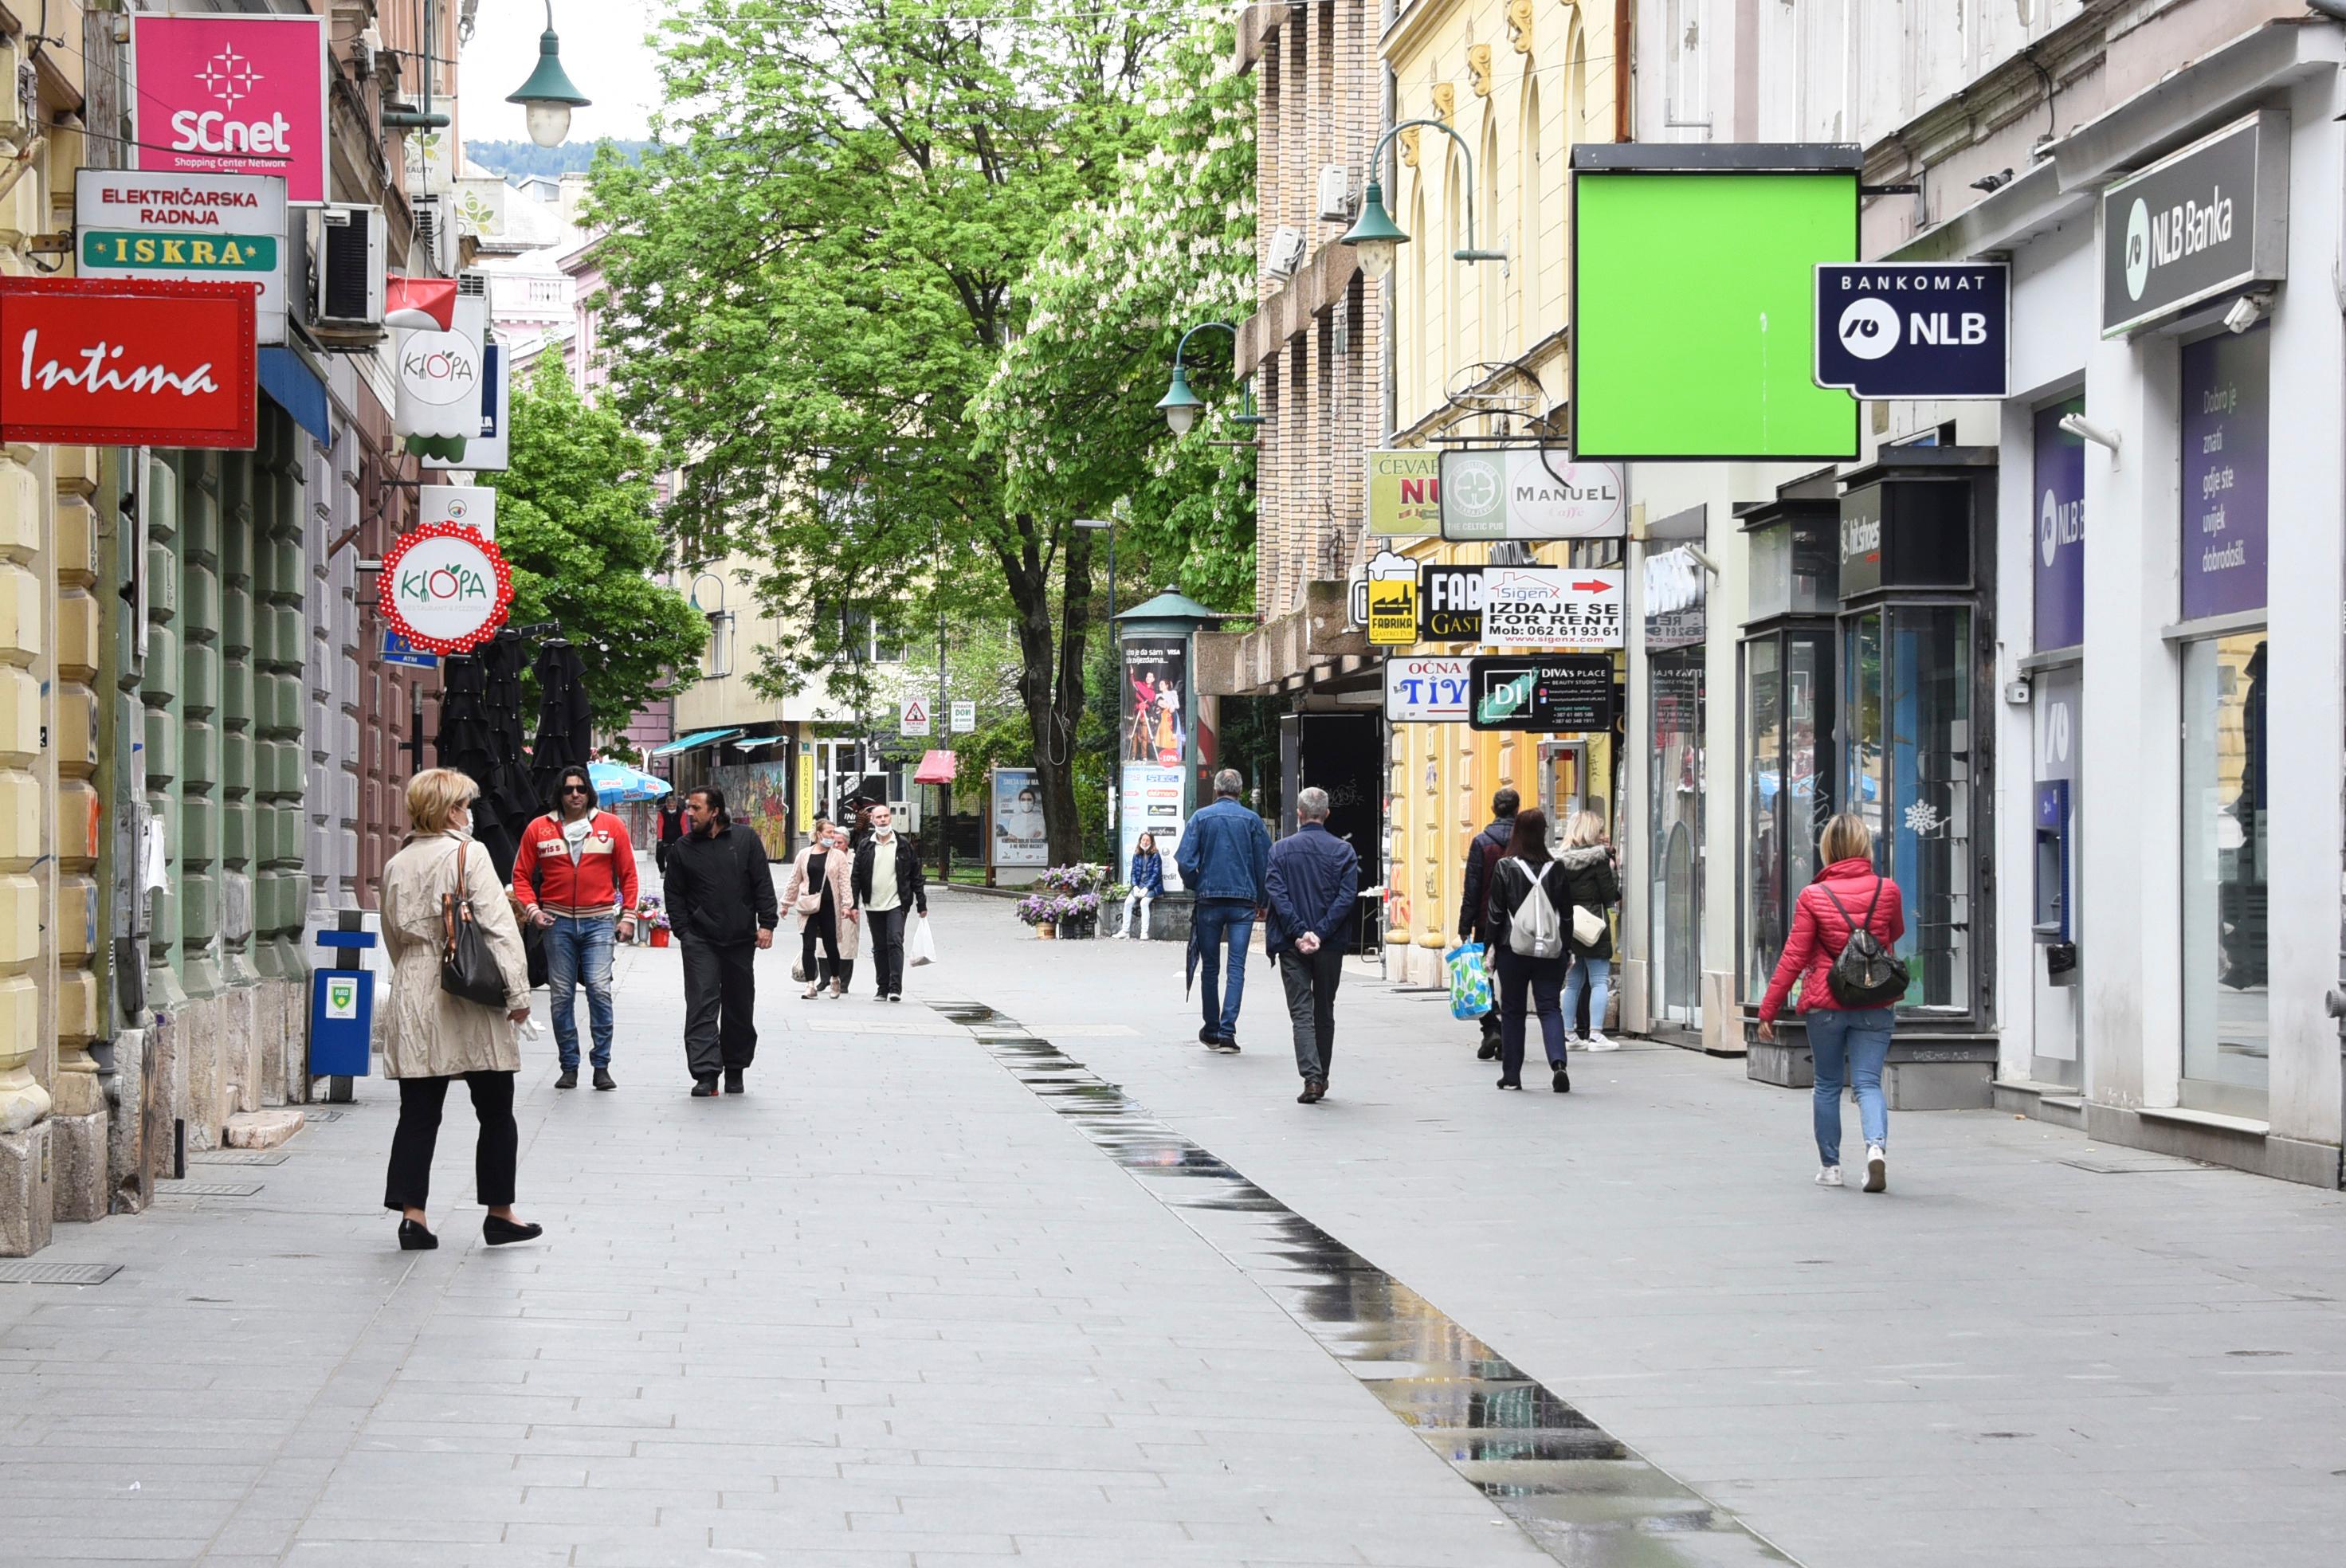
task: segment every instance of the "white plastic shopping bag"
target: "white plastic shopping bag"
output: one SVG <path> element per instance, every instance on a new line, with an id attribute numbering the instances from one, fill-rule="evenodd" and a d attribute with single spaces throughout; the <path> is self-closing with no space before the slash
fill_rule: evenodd
<path id="1" fill-rule="evenodd" d="M 936 957 L 930 920 L 925 916 L 917 916 L 904 941 L 907 966 L 915 967 L 933 963 Z"/>

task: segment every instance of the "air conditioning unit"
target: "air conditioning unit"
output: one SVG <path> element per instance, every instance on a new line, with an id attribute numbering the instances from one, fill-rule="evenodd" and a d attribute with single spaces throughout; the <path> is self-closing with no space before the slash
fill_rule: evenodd
<path id="1" fill-rule="evenodd" d="M 412 198 L 414 217 L 413 257 L 411 270 L 422 275 L 446 277 L 454 273 L 457 259 L 456 233 L 450 194 L 443 192 Z"/>
<path id="2" fill-rule="evenodd" d="M 1296 228 L 1282 225 L 1274 230 L 1268 246 L 1266 268 L 1271 275 L 1283 279 L 1292 277 L 1300 266 L 1306 253 L 1306 239 L 1301 231 Z"/>
<path id="3" fill-rule="evenodd" d="M 1349 223 L 1354 216 L 1349 172 L 1345 166 L 1324 166 L 1320 172 L 1318 185 L 1318 216 L 1322 221 Z"/>
<path id="4" fill-rule="evenodd" d="M 381 337 L 385 309 L 386 248 L 382 208 L 330 204 L 319 209 L 319 239 L 315 250 L 315 321 L 319 327 L 340 335 L 365 333 L 371 340 Z"/>

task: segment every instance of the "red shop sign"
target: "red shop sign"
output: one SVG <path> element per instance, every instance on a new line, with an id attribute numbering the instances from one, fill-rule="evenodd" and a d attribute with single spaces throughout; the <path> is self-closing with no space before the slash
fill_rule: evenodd
<path id="1" fill-rule="evenodd" d="M 256 445 L 256 284 L 5 277 L 0 279 L 0 441 L 248 449 Z"/>

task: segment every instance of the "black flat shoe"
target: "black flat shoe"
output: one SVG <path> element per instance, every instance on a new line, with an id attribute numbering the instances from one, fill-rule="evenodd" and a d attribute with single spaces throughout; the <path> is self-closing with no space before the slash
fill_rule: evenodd
<path id="1" fill-rule="evenodd" d="M 1571 1084 L 1568 1072 L 1566 1068 L 1559 1066 L 1554 1070 L 1552 1084 L 1553 1092 L 1560 1094 L 1566 1094 L 1570 1092 Z"/>
<path id="2" fill-rule="evenodd" d="M 1523 1087 L 1521 1080 L 1512 1081 L 1503 1078 L 1496 1082 L 1496 1087 L 1501 1090 L 1521 1091 Z"/>
<path id="3" fill-rule="evenodd" d="M 438 1237 L 423 1225 L 403 1217 L 398 1227 L 399 1247 L 403 1251 L 432 1250 L 439 1247 Z"/>
<path id="4" fill-rule="evenodd" d="M 593 1070 L 593 1085 L 595 1089 L 604 1091 L 614 1090 L 617 1086 L 607 1068 L 598 1067 Z"/>
<path id="5" fill-rule="evenodd" d="M 724 1075 L 724 1093 L 729 1095 L 740 1095 L 745 1093 L 743 1079 L 743 1069 L 736 1068 L 728 1068 Z"/>
<path id="6" fill-rule="evenodd" d="M 492 1216 L 484 1216 L 483 1232 L 487 1245 L 494 1247 L 534 1240 L 544 1235 L 543 1227 L 536 1223 L 517 1224 Z"/>
<path id="7" fill-rule="evenodd" d="M 718 1079 L 712 1076 L 707 1078 L 697 1080 L 691 1092 L 691 1097 L 715 1097 L 719 1095 Z"/>
<path id="8" fill-rule="evenodd" d="M 555 1086 L 558 1089 L 567 1090 L 576 1088 L 579 1080 L 576 1068 L 565 1068 L 558 1077 Z"/>

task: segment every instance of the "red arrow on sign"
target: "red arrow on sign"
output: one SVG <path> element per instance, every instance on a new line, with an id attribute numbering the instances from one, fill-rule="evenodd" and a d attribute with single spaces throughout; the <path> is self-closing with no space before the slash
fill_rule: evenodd
<path id="1" fill-rule="evenodd" d="M 1573 590 L 1580 592 L 1599 594 L 1613 591 L 1616 585 L 1602 581 L 1583 581 L 1571 584 Z"/>

